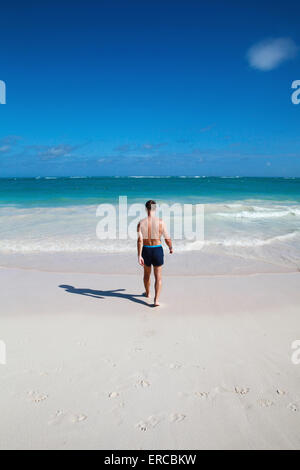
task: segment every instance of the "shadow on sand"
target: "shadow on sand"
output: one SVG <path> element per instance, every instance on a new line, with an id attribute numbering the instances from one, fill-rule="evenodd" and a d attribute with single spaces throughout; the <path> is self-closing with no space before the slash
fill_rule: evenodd
<path id="1" fill-rule="evenodd" d="M 95 290 L 84 288 L 76 288 L 72 286 L 68 285 L 61 285 L 58 287 L 65 289 L 65 291 L 69 293 L 92 297 L 100 299 L 104 299 L 107 297 L 112 297 L 119 298 L 127 300 L 144 305 L 150 308 L 152 305 L 141 299 L 138 297 L 144 297 L 142 294 L 138 295 L 122 293 L 126 290 L 125 289 L 105 290 L 107 291 L 99 290 Z"/>

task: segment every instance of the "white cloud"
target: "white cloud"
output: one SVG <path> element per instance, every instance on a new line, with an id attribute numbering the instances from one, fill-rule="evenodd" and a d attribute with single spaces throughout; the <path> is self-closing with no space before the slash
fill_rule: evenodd
<path id="1" fill-rule="evenodd" d="M 282 63 L 287 60 L 294 58 L 297 54 L 299 48 L 291 38 L 279 38 L 275 39 L 268 39 L 253 45 L 247 52 L 247 58 L 249 63 L 251 67 L 264 71 L 268 71 L 276 68 Z"/>
<path id="2" fill-rule="evenodd" d="M 63 144 L 59 144 L 61 145 L 53 146 L 45 146 L 40 149 L 38 153 L 39 156 L 44 160 L 46 160 L 53 159 L 61 157 L 68 157 L 72 156 L 72 152 L 76 147 L 69 145 Z"/>

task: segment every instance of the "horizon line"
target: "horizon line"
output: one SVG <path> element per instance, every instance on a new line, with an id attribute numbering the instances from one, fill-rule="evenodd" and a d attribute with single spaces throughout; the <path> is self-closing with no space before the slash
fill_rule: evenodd
<path id="1" fill-rule="evenodd" d="M 87 175 L 83 176 L 79 175 L 47 175 L 45 176 L 0 176 L 0 179 L 64 179 L 62 178 L 71 179 L 77 179 L 100 178 L 138 178 L 136 179 L 143 178 L 192 178 L 196 179 L 205 178 L 236 179 L 241 178 L 266 178 L 270 179 L 274 178 L 289 179 L 300 179 L 300 175 L 298 176 L 284 176 L 280 175 L 274 176 L 250 175 L 225 175 L 221 176 L 215 175 Z"/>

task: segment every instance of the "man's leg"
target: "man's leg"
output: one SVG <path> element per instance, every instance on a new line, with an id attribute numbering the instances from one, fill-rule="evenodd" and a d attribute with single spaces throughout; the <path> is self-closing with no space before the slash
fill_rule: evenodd
<path id="1" fill-rule="evenodd" d="M 159 299 L 161 290 L 162 282 L 162 266 L 156 266 L 158 267 L 154 267 L 155 283 L 155 293 L 154 304 L 155 306 L 159 306 Z"/>
<path id="2" fill-rule="evenodd" d="M 148 266 L 144 265 L 144 278 L 145 294 L 143 294 L 147 297 L 150 297 L 150 282 L 151 270 L 151 266 Z"/>

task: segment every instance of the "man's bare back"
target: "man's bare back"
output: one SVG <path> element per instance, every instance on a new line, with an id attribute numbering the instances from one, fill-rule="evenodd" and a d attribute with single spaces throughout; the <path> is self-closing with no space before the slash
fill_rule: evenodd
<path id="1" fill-rule="evenodd" d="M 170 238 L 167 232 L 166 226 L 163 220 L 154 215 L 152 216 L 148 216 L 140 221 L 139 225 L 140 231 L 143 241 L 143 245 L 153 246 L 157 245 L 161 243 L 161 239 L 162 235 L 166 240 Z"/>
<path id="2" fill-rule="evenodd" d="M 159 306 L 159 298 L 161 287 L 161 273 L 164 262 L 164 255 L 161 243 L 161 238 L 164 237 L 165 241 L 168 246 L 171 254 L 173 253 L 172 242 L 168 234 L 166 223 L 155 215 L 156 203 L 151 200 L 146 203 L 147 217 L 140 221 L 137 227 L 138 238 L 137 242 L 138 258 L 139 264 L 144 267 L 144 274 L 145 296 L 150 297 L 150 281 L 151 269 L 153 265 L 155 280 L 155 293 L 154 306 Z"/>

